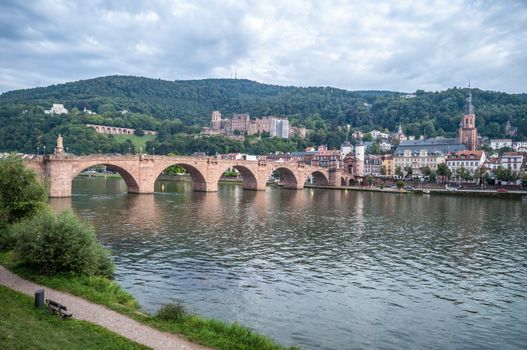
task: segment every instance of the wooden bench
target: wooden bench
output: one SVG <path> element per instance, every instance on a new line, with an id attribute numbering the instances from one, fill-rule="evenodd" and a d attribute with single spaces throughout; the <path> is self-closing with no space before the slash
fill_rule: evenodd
<path id="1" fill-rule="evenodd" d="M 55 301 L 46 298 L 46 302 L 48 306 L 48 312 L 52 314 L 58 313 L 61 318 L 64 319 L 68 318 L 72 316 L 72 312 L 67 311 L 67 307 Z"/>

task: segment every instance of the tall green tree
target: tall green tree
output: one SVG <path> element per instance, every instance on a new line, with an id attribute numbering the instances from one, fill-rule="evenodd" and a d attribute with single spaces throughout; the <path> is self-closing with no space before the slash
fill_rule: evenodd
<path id="1" fill-rule="evenodd" d="M 443 182 L 447 179 L 450 179 L 451 175 L 452 177 L 452 172 L 446 163 L 440 163 L 437 168 L 437 170 L 436 172 L 438 176 L 440 176 Z"/>
<path id="2" fill-rule="evenodd" d="M 0 159 L 0 229 L 5 228 L 7 225 L 12 224 L 34 214 L 39 210 L 45 207 L 47 198 L 47 191 L 45 187 L 34 172 L 25 167 L 23 160 L 15 156 L 10 156 Z"/>

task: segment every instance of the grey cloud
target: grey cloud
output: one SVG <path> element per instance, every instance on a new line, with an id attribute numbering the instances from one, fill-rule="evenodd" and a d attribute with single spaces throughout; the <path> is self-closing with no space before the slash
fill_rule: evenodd
<path id="1" fill-rule="evenodd" d="M 112 74 L 134 74 L 171 80 L 193 78 L 230 77 L 236 69 L 241 77 L 268 83 L 305 86 L 310 85 L 333 86 L 350 89 L 388 89 L 402 91 L 413 91 L 421 88 L 434 90 L 463 85 L 470 79 L 480 88 L 524 93 L 527 74 L 527 5 L 521 1 L 410 2 L 390 1 L 371 2 L 339 1 L 284 2 L 230 1 L 220 2 L 192 1 L 86 1 L 70 2 L 35 0 L 22 2 L 8 1 L 0 2 L 0 91 L 68 81 Z"/>

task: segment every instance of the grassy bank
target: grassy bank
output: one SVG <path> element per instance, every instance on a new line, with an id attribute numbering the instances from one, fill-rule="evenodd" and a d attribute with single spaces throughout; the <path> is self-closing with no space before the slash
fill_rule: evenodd
<path id="1" fill-rule="evenodd" d="M 275 343 L 267 337 L 257 334 L 245 327 L 235 324 L 228 324 L 221 321 L 203 318 L 199 316 L 183 313 L 175 320 L 168 320 L 162 317 L 149 315 L 141 312 L 138 303 L 131 295 L 121 288 L 119 284 L 106 278 L 94 276 L 88 277 L 60 276 L 44 276 L 36 274 L 31 270 L 20 263 L 14 253 L 10 251 L 2 251 L 0 255 L 0 264 L 24 278 L 46 286 L 82 297 L 95 303 L 104 305 L 111 309 L 129 316 L 141 322 L 161 330 L 184 336 L 191 341 L 217 349 L 224 350 L 281 350 L 288 349 Z"/>
<path id="2" fill-rule="evenodd" d="M 125 349 L 148 349 L 148 348 L 122 337 L 103 328 L 84 321 L 74 320 L 63 321 L 56 315 L 51 315 L 45 310 L 34 309 L 32 298 L 4 287 L 0 285 L 0 348 L 5 349 Z"/>
<path id="3" fill-rule="evenodd" d="M 157 136 L 158 135 L 145 135 L 141 136 L 131 135 L 126 135 L 122 134 L 124 135 L 113 135 L 113 136 L 117 141 L 122 142 L 127 141 L 125 140 L 130 140 L 134 146 L 137 152 L 139 151 L 139 147 L 141 147 L 146 153 L 146 142 L 155 140 Z"/>
<path id="4" fill-rule="evenodd" d="M 116 173 L 117 174 L 109 173 L 105 174 L 101 173 L 81 173 L 77 176 L 89 177 L 93 177 L 112 178 L 122 178 L 122 176 L 120 174 Z"/>

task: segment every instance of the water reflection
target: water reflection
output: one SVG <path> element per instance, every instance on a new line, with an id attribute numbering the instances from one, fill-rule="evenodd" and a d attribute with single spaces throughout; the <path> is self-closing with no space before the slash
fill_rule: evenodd
<path id="1" fill-rule="evenodd" d="M 180 300 L 200 314 L 245 324 L 286 344 L 299 344 L 308 349 L 388 348 L 521 348 L 526 343 L 527 279 L 526 206 L 518 201 L 331 191 L 309 189 L 298 191 L 269 188 L 264 192 L 243 191 L 240 186 L 221 185 L 218 193 L 191 192 L 189 183 L 163 182 L 165 192 L 152 195 L 127 195 L 125 189 L 113 180 L 78 179 L 74 185 L 74 196 L 69 202 L 52 200 L 54 207 L 72 206 L 76 213 L 94 223 L 103 243 L 112 247 L 117 263 L 117 279 L 138 298 L 146 309 L 153 311 L 166 302 Z"/>

